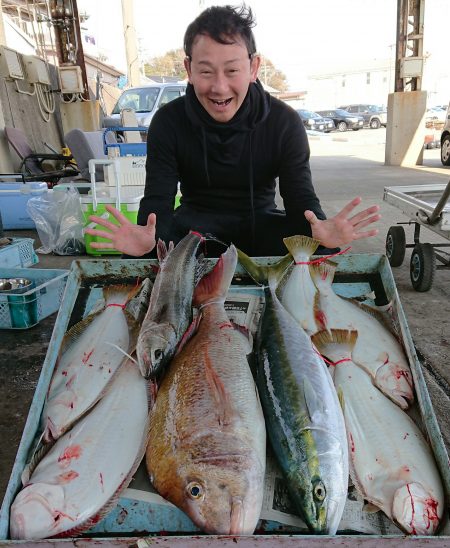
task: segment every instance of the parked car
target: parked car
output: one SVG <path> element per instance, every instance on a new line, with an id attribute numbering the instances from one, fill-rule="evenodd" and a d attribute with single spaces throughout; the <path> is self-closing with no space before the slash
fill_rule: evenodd
<path id="1" fill-rule="evenodd" d="M 346 111 L 342 109 L 334 109 L 332 110 L 321 110 L 316 112 L 322 116 L 327 117 L 332 119 L 337 129 L 342 132 L 347 131 L 347 129 L 351 129 L 356 131 L 364 127 L 364 121 L 362 116 L 353 115 Z"/>
<path id="2" fill-rule="evenodd" d="M 122 93 L 112 111 L 111 115 L 105 118 L 103 123 L 104 127 L 111 127 L 120 125 L 120 114 L 123 108 L 130 108 L 135 111 L 139 126 L 146 127 L 147 129 L 153 116 L 158 109 L 165 104 L 185 94 L 187 85 L 184 83 L 162 83 L 130 88 L 126 90 Z"/>
<path id="3" fill-rule="evenodd" d="M 446 114 L 446 118 L 443 129 L 441 135 L 441 161 L 444 166 L 450 166 L 450 103 L 449 103 Z"/>
<path id="4" fill-rule="evenodd" d="M 301 118 L 306 129 L 318 131 L 323 132 L 325 129 L 325 121 L 322 116 L 312 111 L 305 109 L 297 109 L 297 112 L 300 117 Z"/>
<path id="5" fill-rule="evenodd" d="M 336 129 L 335 123 L 334 122 L 331 118 L 325 117 L 324 116 L 325 126 L 325 130 L 324 128 L 325 133 L 328 133 Z"/>
<path id="6" fill-rule="evenodd" d="M 382 126 L 386 127 L 387 123 L 387 111 L 382 107 L 377 105 L 371 104 L 351 104 L 349 105 L 338 107 L 345 110 L 352 114 L 362 116 L 364 120 L 364 126 L 369 127 L 372 129 L 377 129 Z"/>

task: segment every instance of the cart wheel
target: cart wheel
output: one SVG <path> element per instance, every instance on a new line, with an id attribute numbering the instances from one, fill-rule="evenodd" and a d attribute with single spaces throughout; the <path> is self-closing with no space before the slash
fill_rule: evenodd
<path id="1" fill-rule="evenodd" d="M 401 266 L 403 262 L 405 256 L 406 246 L 406 240 L 404 228 L 401 226 L 391 226 L 387 234 L 386 239 L 386 255 L 388 259 L 391 266 L 396 267 Z"/>
<path id="2" fill-rule="evenodd" d="M 425 292 L 429 290 L 433 284 L 436 267 L 436 262 L 434 250 L 431 244 L 427 243 L 423 244 L 419 243 L 415 245 L 412 253 L 410 263 L 410 276 L 412 285 L 415 290 L 421 292 Z"/>

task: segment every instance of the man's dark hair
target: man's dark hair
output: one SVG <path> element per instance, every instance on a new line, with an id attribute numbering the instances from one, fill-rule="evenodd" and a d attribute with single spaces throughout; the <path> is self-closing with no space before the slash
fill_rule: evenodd
<path id="1" fill-rule="evenodd" d="M 192 54 L 192 49 L 195 38 L 199 35 L 207 35 L 217 42 L 223 44 L 233 44 L 237 36 L 242 38 L 247 48 L 249 55 L 256 53 L 256 45 L 254 36 L 251 29 L 255 26 L 255 22 L 251 8 L 244 4 L 239 7 L 234 7 L 229 5 L 223 6 L 212 6 L 203 11 L 187 28 L 184 38 L 184 48 L 186 55 L 190 58 Z"/>

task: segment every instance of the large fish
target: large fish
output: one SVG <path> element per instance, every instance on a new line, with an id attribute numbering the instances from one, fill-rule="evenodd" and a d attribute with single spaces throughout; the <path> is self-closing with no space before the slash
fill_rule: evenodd
<path id="1" fill-rule="evenodd" d="M 105 305 L 102 309 L 90 315 L 72 327 L 65 335 L 49 388 L 42 415 L 42 426 L 45 441 L 56 440 L 101 398 L 111 380 L 125 358 L 124 354 L 134 351 L 140 326 L 148 304 L 151 288 L 151 281 L 147 279 L 140 285 L 109 286 L 103 289 Z"/>
<path id="2" fill-rule="evenodd" d="M 192 231 L 167 253 L 163 242 L 158 242 L 158 255 L 160 259 L 160 268 L 156 277 L 147 314 L 142 324 L 137 343 L 137 353 L 139 365 L 142 374 L 145 378 L 156 377 L 173 356 L 177 347 L 190 323 L 192 315 L 192 298 L 195 285 L 197 260 L 196 253 L 199 245 L 203 240 L 202 235 Z"/>
<path id="3" fill-rule="evenodd" d="M 318 290 L 315 307 L 318 331 L 325 330 L 329 332 L 333 329 L 354 330 L 358 331 L 358 337 L 352 353 L 352 359 L 366 371 L 372 378 L 375 385 L 388 397 L 403 409 L 407 409 L 414 399 L 412 375 L 405 353 L 400 343 L 390 331 L 375 310 L 339 296 L 333 291 L 332 284 L 336 267 L 333 263 L 323 263 L 312 268 L 312 275 Z"/>
<path id="4" fill-rule="evenodd" d="M 342 402 L 347 431 L 351 468 L 351 476 L 355 486 L 364 498 L 379 508 L 407 534 L 420 535 L 430 535 L 434 534 L 442 518 L 444 507 L 444 495 L 441 480 L 432 453 L 419 429 L 409 416 L 376 388 L 367 374 L 351 358 L 357 335 L 355 331 L 332 330 L 330 334 L 325 331 L 313 336 L 313 340 L 324 355 L 336 363 L 334 381 Z"/>
<path id="5" fill-rule="evenodd" d="M 151 481 L 160 494 L 184 511 L 200 529 L 211 534 L 252 534 L 259 518 L 262 502 L 266 453 L 266 437 L 264 420 L 254 381 L 246 357 L 251 350 L 248 337 L 229 320 L 223 305 L 236 265 L 236 249 L 232 246 L 218 261 L 213 271 L 201 280 L 195 291 L 194 303 L 199 309 L 200 318 L 197 330 L 168 366 L 151 413 L 150 440 L 146 460 Z"/>
<path id="6" fill-rule="evenodd" d="M 318 240 L 313 239 L 306 236 L 293 236 L 291 237 L 282 239 L 294 259 L 295 263 L 282 278 L 277 288 L 277 292 L 283 305 L 298 322 L 303 329 L 310 335 L 316 332 L 317 329 L 314 312 L 314 303 L 317 290 L 310 273 L 310 258 L 320 244 Z"/>
<path id="7" fill-rule="evenodd" d="M 310 338 L 286 309 L 282 306 L 275 293 L 277 280 L 287 264 L 285 259 L 272 268 L 260 267 L 244 254 L 239 251 L 239 260 L 256 282 L 269 284 L 265 289 L 265 310 L 259 327 L 257 356 L 258 360 L 257 383 L 266 419 L 268 434 L 279 464 L 286 478 L 291 497 L 310 530 L 318 534 L 335 534 L 342 516 L 347 494 L 348 482 L 348 456 L 344 420 L 331 377 L 323 360 L 312 345 Z"/>
<path id="8" fill-rule="evenodd" d="M 135 363 L 128 359 L 122 366 L 104 396 L 93 409 L 68 432 L 57 441 L 34 469 L 29 480 L 15 498 L 10 510 L 10 538 L 27 540 L 59 536 L 76 536 L 96 523 L 117 503 L 117 497 L 126 488 L 143 456 L 148 438 L 148 411 L 147 386 Z"/>

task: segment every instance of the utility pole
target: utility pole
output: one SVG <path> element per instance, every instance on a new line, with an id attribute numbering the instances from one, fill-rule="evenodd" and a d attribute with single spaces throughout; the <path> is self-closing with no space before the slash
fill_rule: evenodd
<path id="1" fill-rule="evenodd" d="M 122 10 L 123 26 L 125 42 L 125 47 L 127 63 L 127 70 L 128 84 L 131 86 L 139 86 L 141 83 L 141 75 L 138 51 L 136 30 L 134 20 L 133 0 L 122 0 Z"/>
<path id="2" fill-rule="evenodd" d="M 50 5 L 52 22 L 55 34 L 57 54 L 60 66 L 75 65 L 80 66 L 83 85 L 85 91 L 83 94 L 84 99 L 89 99 L 89 95 L 87 77 L 79 21 L 77 4 L 76 0 L 51 0 Z"/>

